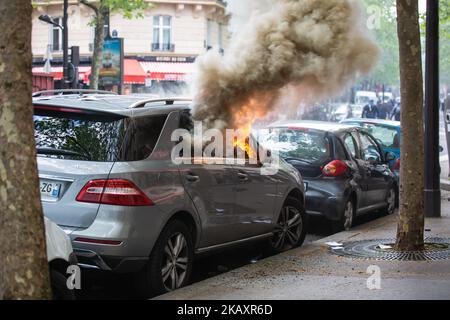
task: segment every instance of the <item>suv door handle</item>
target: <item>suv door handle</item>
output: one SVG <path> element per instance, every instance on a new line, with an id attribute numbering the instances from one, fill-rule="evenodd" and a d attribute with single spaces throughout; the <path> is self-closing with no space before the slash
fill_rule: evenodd
<path id="1" fill-rule="evenodd" d="M 200 177 L 196 175 L 190 173 L 185 176 L 185 177 L 187 181 L 192 183 L 200 181 Z"/>

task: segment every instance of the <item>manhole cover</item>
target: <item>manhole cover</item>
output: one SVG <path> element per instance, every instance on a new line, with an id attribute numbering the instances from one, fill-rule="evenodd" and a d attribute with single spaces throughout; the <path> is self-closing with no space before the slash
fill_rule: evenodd
<path id="1" fill-rule="evenodd" d="M 386 261 L 431 261 L 446 260 L 450 259 L 450 239 L 432 238 L 428 238 L 425 240 L 426 244 L 424 251 L 402 252 L 396 251 L 392 249 L 395 239 L 371 240 L 350 242 L 346 243 L 341 247 L 330 248 L 331 253 L 339 256 L 343 256 L 357 259 Z"/>

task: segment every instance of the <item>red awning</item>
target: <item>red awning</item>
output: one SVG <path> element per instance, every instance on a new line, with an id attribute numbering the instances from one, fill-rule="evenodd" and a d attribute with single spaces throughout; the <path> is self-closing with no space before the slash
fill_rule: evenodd
<path id="1" fill-rule="evenodd" d="M 86 83 L 90 82 L 89 81 L 89 77 L 91 73 L 91 67 L 81 66 L 78 71 L 79 71 L 79 80 L 83 80 Z M 55 81 L 56 80 L 61 80 L 63 76 L 63 67 L 51 67 L 51 73 L 53 76 Z M 33 67 L 32 72 L 34 74 L 45 74 L 44 67 Z"/>
<path id="2" fill-rule="evenodd" d="M 124 84 L 145 84 L 145 80 L 147 75 L 138 60 L 132 59 L 124 59 Z M 84 81 L 84 83 L 89 84 L 89 78 L 91 74 L 91 66 L 80 66 L 79 69 L 79 79 Z M 51 74 L 53 75 L 55 80 L 61 80 L 63 76 L 63 67 L 51 67 Z M 33 67 L 33 74 L 44 73 L 44 67 Z"/>
<path id="3" fill-rule="evenodd" d="M 141 62 L 142 67 L 147 74 L 149 74 L 152 80 L 167 81 L 186 81 L 186 77 L 194 73 L 194 63 L 164 62 Z"/>
<path id="4" fill-rule="evenodd" d="M 124 83 L 127 84 L 145 84 L 146 74 L 146 73 L 139 62 L 140 61 L 138 61 L 134 59 L 125 59 L 124 62 Z"/>

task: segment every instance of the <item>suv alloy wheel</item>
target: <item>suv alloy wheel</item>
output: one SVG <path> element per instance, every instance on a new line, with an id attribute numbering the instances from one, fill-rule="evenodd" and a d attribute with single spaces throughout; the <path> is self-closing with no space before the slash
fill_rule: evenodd
<path id="1" fill-rule="evenodd" d="M 148 264 L 138 276 L 138 287 L 142 293 L 147 297 L 166 293 L 180 288 L 188 284 L 192 273 L 194 256 L 194 244 L 191 232 L 187 226 L 182 222 L 177 220 L 174 220 L 169 222 L 160 235 L 150 256 Z"/>
<path id="2" fill-rule="evenodd" d="M 283 206 L 275 229 L 273 238 L 270 241 L 270 251 L 273 253 L 277 253 L 285 251 L 302 245 L 306 237 L 307 221 L 305 213 L 300 201 L 293 197 L 289 197 Z"/>

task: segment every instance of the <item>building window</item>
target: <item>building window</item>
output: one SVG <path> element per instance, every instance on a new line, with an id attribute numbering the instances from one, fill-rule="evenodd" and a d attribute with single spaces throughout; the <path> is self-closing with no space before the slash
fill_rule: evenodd
<path id="1" fill-rule="evenodd" d="M 63 35 L 62 34 L 62 30 L 58 27 L 54 25 L 51 25 L 50 28 L 51 32 L 50 39 L 51 43 L 52 51 L 61 51 L 62 49 L 62 39 Z M 62 25 L 62 18 L 58 17 L 59 18 L 54 18 L 54 20 L 58 25 Z"/>
<path id="2" fill-rule="evenodd" d="M 152 51 L 174 51 L 174 46 L 172 43 L 172 16 L 153 16 L 153 38 Z"/>
<path id="3" fill-rule="evenodd" d="M 219 24 L 218 31 L 218 40 L 219 52 L 222 53 L 223 53 L 224 49 L 223 42 L 223 24 Z"/>
<path id="4" fill-rule="evenodd" d="M 213 22 L 211 19 L 207 19 L 206 37 L 206 41 L 205 46 L 207 50 L 209 50 L 213 48 Z"/>

